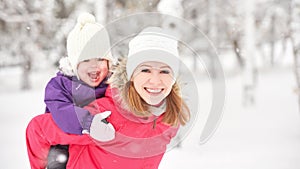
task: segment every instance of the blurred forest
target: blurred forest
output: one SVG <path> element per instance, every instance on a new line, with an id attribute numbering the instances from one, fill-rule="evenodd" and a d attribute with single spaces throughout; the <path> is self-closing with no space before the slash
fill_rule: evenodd
<path id="1" fill-rule="evenodd" d="M 174 31 L 178 35 L 198 54 L 202 55 L 213 78 L 216 67 L 214 52 L 218 52 L 218 58 L 225 61 L 227 56 L 235 59 L 230 69 L 224 68 L 225 73 L 229 70 L 236 74 L 242 73 L 245 77 L 244 92 L 252 103 L 254 98 L 250 92 L 255 89 L 257 73 L 262 69 L 282 66 L 287 55 L 292 55 L 293 60 L 289 66 L 293 68 L 297 85 L 295 90 L 296 94 L 300 95 L 300 11 L 300 0 L 253 0 L 249 1 L 227 0 L 88 0 L 84 1 L 76 0 L 21 0 L 17 2 L 9 0 L 0 0 L 0 30 L 1 34 L 0 47 L 0 70 L 9 67 L 21 67 L 23 71 L 20 87 L 25 90 L 31 88 L 31 83 L 29 79 L 31 72 L 49 67 L 56 67 L 59 59 L 67 55 L 65 46 L 67 35 L 74 25 L 77 17 L 80 12 L 86 11 L 94 14 L 98 22 L 104 25 L 117 21 L 121 18 L 135 14 L 153 12 L 162 14 L 162 18 L 152 17 L 147 18 L 153 23 Z M 130 22 L 120 22 L 121 25 L 108 27 L 112 37 L 121 37 L 144 26 L 144 17 L 134 17 Z M 127 50 L 124 43 L 124 47 L 113 52 L 117 57 L 126 55 Z M 182 55 L 196 60 L 197 55 L 181 50 Z M 202 43 L 208 39 L 213 43 L 215 51 L 208 50 L 207 43 Z M 193 25 L 192 29 L 178 21 L 178 17 Z M 199 66 L 195 60 L 192 66 L 195 72 Z M 206 36 L 196 36 L 196 32 L 200 30 Z"/>

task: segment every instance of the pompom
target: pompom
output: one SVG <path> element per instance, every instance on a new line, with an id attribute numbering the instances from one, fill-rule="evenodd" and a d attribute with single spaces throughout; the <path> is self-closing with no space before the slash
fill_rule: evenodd
<path id="1" fill-rule="evenodd" d="M 96 22 L 95 18 L 92 14 L 88 13 L 83 13 L 78 17 L 77 22 L 77 23 L 81 25 L 82 26 L 83 26 L 87 23 L 94 23 Z"/>

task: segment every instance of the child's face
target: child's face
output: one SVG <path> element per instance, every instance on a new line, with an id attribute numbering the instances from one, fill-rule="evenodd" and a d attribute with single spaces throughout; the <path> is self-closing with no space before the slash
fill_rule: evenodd
<path id="1" fill-rule="evenodd" d="M 163 63 L 159 62 L 145 62 L 141 64 L 135 69 L 135 70 L 131 79 L 135 88 L 137 92 L 143 100 L 147 103 L 151 105 L 159 105 L 169 94 L 175 81 L 173 77 L 173 73 L 171 68 L 167 65 Z"/>
<path id="2" fill-rule="evenodd" d="M 108 74 L 108 61 L 104 59 L 97 58 L 93 59 L 85 60 L 79 63 L 77 69 L 78 75 L 81 80 L 87 84 L 92 87 L 95 87 L 99 85 L 105 78 Z"/>

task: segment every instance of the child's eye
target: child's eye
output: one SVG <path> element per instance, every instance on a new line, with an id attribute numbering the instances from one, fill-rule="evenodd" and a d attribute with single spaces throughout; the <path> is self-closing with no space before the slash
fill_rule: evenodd
<path id="1" fill-rule="evenodd" d="M 81 61 L 83 62 L 89 62 L 91 60 L 87 59 L 85 60 Z"/>
<path id="2" fill-rule="evenodd" d="M 105 59 L 101 58 L 97 58 L 97 61 L 105 61 Z"/>

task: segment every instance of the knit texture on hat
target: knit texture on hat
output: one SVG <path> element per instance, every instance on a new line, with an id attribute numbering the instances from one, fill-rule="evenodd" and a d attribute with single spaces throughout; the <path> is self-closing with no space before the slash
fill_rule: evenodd
<path id="1" fill-rule="evenodd" d="M 77 71 L 77 67 L 79 62 L 90 59 L 97 58 L 103 58 L 109 60 L 111 65 L 112 60 L 112 56 L 110 50 L 111 49 L 110 45 L 110 41 L 108 33 L 105 28 L 101 25 L 97 23 L 94 16 L 88 13 L 83 13 L 78 17 L 77 22 L 74 28 L 72 29 L 67 38 L 67 46 L 68 58 L 72 67 L 73 72 L 79 78 Z"/>
<path id="2" fill-rule="evenodd" d="M 177 77 L 180 63 L 178 51 L 178 43 L 176 39 L 163 29 L 159 27 L 150 27 L 146 28 L 129 42 L 129 46 L 128 59 L 126 67 L 127 75 L 129 81 L 136 67 L 140 65 L 141 63 L 149 61 L 155 61 L 164 63 L 168 65 L 172 70 L 174 74 L 174 80 Z"/>

